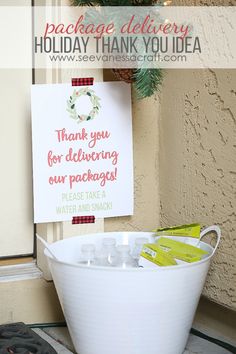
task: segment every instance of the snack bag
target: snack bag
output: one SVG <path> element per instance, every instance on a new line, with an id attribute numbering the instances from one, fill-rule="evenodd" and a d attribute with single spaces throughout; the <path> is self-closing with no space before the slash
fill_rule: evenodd
<path id="1" fill-rule="evenodd" d="M 179 241 L 163 237 L 162 237 L 156 240 L 156 246 L 169 255 L 170 255 L 175 259 L 190 263 L 195 262 L 201 260 L 204 256 L 208 254 L 209 253 L 199 248 Z"/>
<path id="2" fill-rule="evenodd" d="M 172 255 L 167 252 L 163 250 L 156 244 L 145 244 L 142 249 L 139 260 L 139 266 L 144 267 L 150 267 L 152 268 L 158 266 L 164 266 L 177 265 L 177 263 L 172 256 Z"/>
<path id="3" fill-rule="evenodd" d="M 200 238 L 200 224 L 196 223 L 194 224 L 184 225 L 171 227 L 165 228 L 157 228 L 157 229 L 153 231 L 157 233 L 155 234 L 158 236 L 175 236 L 186 237 L 190 237 L 198 239 Z"/>

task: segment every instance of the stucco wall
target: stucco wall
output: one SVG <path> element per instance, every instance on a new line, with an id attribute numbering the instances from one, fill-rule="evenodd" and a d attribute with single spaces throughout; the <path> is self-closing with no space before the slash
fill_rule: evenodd
<path id="1" fill-rule="evenodd" d="M 132 103 L 133 121 L 133 142 L 134 164 L 134 215 L 125 217 L 115 218 L 105 218 L 105 231 L 150 231 L 159 224 L 159 175 L 158 162 L 159 140 L 158 122 L 159 110 L 159 103 L 157 95 L 150 98 L 138 101 L 134 98 Z M 107 79 L 111 79 L 110 75 Z"/>
<path id="2" fill-rule="evenodd" d="M 169 70 L 166 75 L 162 91 L 160 123 L 160 189 L 161 211 L 160 216 L 162 225 L 172 225 L 197 221 L 204 225 L 219 224 L 222 229 L 222 241 L 218 252 L 213 262 L 207 281 L 204 292 L 210 299 L 236 310 L 236 172 L 236 70 Z"/>

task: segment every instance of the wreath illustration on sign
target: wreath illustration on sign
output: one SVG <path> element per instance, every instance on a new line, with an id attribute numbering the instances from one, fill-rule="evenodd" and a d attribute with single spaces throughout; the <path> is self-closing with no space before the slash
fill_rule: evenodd
<path id="1" fill-rule="evenodd" d="M 100 101 L 99 103 L 100 99 L 99 97 L 95 95 L 95 91 L 87 87 L 80 89 L 75 89 L 67 102 L 67 112 L 69 112 L 70 116 L 70 118 L 74 119 L 78 124 L 87 121 L 94 119 L 99 112 L 99 109 L 101 108 Z M 92 110 L 87 114 L 78 114 L 76 110 L 76 101 L 82 96 L 88 96 L 91 102 L 92 106 Z"/>

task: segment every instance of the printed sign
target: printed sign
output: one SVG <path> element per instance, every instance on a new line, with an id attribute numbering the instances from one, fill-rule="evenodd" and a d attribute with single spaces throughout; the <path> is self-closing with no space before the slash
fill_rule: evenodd
<path id="1" fill-rule="evenodd" d="M 83 86 L 73 87 L 69 84 L 37 85 L 32 86 L 32 132 L 33 154 L 34 204 L 34 223 L 72 220 L 72 216 L 82 216 L 93 215 L 97 217 L 111 217 L 133 214 L 133 170 L 131 100 L 130 85 L 118 82 L 96 83 L 92 86 Z"/>

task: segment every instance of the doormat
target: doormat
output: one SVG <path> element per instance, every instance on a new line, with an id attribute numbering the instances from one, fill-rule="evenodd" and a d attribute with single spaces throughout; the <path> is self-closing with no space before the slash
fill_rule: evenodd
<path id="1" fill-rule="evenodd" d="M 23 354 L 35 354 L 33 353 L 42 354 L 57 354 L 57 353 L 50 344 L 43 339 L 23 323 L 19 322 L 20 323 L 14 323 L 10 324 L 0 325 L 0 354 L 12 354 L 16 353 Z"/>

